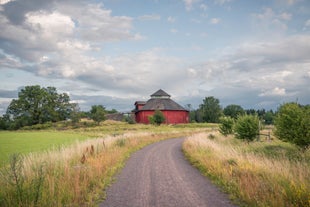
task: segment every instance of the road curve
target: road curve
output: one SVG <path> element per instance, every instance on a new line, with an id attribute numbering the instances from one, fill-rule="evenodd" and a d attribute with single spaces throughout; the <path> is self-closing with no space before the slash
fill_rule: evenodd
<path id="1" fill-rule="evenodd" d="M 229 200 L 227 196 L 221 192 L 208 180 L 200 174 L 198 170 L 194 168 L 186 161 L 181 149 L 184 138 L 177 138 L 163 141 L 150 145 L 137 152 L 132 155 L 121 172 L 116 178 L 116 182 L 111 185 L 107 190 L 107 196 L 105 201 L 98 206 L 103 207 L 193 207 L 203 206 L 206 207 L 230 207 L 234 206 Z"/>

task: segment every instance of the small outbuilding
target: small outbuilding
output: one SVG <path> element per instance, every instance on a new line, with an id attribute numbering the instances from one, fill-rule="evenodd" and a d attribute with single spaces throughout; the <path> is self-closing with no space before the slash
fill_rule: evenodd
<path id="1" fill-rule="evenodd" d="M 153 115 L 156 110 L 160 110 L 163 114 L 165 117 L 165 121 L 164 123 L 168 124 L 172 124 L 189 123 L 189 111 L 171 99 L 170 98 L 171 96 L 161 89 L 151 95 L 151 99 L 145 102 L 146 101 L 136 101 L 135 104 L 135 108 L 133 111 L 135 114 L 135 119 L 136 123 L 140 123 L 149 124 L 149 119 L 148 117 Z"/>

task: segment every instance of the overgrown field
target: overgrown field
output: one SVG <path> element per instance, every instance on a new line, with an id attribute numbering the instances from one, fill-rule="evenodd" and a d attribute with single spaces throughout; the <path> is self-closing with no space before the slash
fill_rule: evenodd
<path id="1" fill-rule="evenodd" d="M 129 156 L 133 152 L 148 144 L 164 139 L 191 135 L 198 132 L 211 130 L 212 126 L 197 124 L 169 126 L 162 126 L 158 127 L 147 125 L 130 125 L 123 123 L 107 122 L 97 127 L 78 129 L 64 132 L 64 139 L 69 134 L 74 134 L 81 137 L 89 137 L 91 139 L 76 141 L 72 144 L 46 150 L 34 152 L 11 156 L 9 164 L 0 169 L 0 206 L 94 206 L 98 201 L 104 197 L 103 190 L 111 183 L 113 175 L 122 167 L 125 161 Z M 51 133 L 42 130 L 40 133 Z M 26 134 L 35 132 L 21 132 Z"/>
<path id="2" fill-rule="evenodd" d="M 214 183 L 222 187 L 223 190 L 229 193 L 234 200 L 245 206 L 265 206 L 276 207 L 280 206 L 293 207 L 297 207 L 310 206 L 310 150 L 303 152 L 291 144 L 282 142 L 274 138 L 271 140 L 265 140 L 248 144 L 232 137 L 225 137 L 218 133 L 201 133 L 190 137 L 183 143 L 183 150 L 190 161 L 204 174 L 212 179 Z"/>

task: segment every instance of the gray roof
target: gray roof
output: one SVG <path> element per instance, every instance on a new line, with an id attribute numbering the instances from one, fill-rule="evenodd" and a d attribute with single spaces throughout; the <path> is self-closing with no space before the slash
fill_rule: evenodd
<path id="1" fill-rule="evenodd" d="M 152 99 L 148 100 L 141 110 L 169 110 L 188 111 L 180 105 L 175 102 L 169 98 L 150 98 Z"/>
<path id="2" fill-rule="evenodd" d="M 142 110 L 165 110 L 184 111 L 188 111 L 180 105 L 171 99 L 170 100 L 170 95 L 161 89 L 151 95 L 151 99 L 148 100 L 145 104 L 139 111 Z"/>
<path id="3" fill-rule="evenodd" d="M 170 95 L 166 93 L 166 92 L 161 89 L 159 89 L 159 90 L 151 95 L 151 97 L 159 97 L 163 96 L 170 97 Z"/>

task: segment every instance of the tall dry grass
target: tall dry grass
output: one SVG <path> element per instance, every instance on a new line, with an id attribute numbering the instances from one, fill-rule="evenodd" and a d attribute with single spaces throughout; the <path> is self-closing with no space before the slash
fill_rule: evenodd
<path id="1" fill-rule="evenodd" d="M 301 153 L 298 159 L 291 159 L 285 151 L 285 147 L 281 147 L 281 143 L 277 141 L 270 142 L 259 142 L 248 144 L 242 142 L 231 137 L 224 137 L 218 133 L 202 133 L 190 137 L 183 143 L 183 149 L 191 162 L 201 170 L 204 174 L 208 176 L 217 184 L 223 187 L 224 190 L 229 193 L 231 197 L 247 206 L 272 206 L 277 207 L 279 206 L 294 207 L 310 206 L 310 168 L 309 157 L 305 156 Z M 270 150 L 264 153 L 264 149 L 276 149 L 281 148 L 282 152 L 274 152 Z"/>
<path id="2" fill-rule="evenodd" d="M 196 129 L 179 129 L 177 130 L 150 132 L 141 132 L 137 131 L 131 132 L 126 132 L 119 135 L 106 135 L 100 138 L 90 139 L 86 141 L 78 142 L 68 147 L 58 148 L 39 153 L 33 153 L 26 156 L 13 156 L 10 166 L 0 169 L 0 206 L 90 206 L 94 206 L 99 200 L 104 198 L 104 189 L 112 182 L 113 176 L 122 166 L 131 153 L 148 144 L 164 139 L 188 135 L 194 133 Z M 200 131 L 205 129 L 198 129 Z"/>

